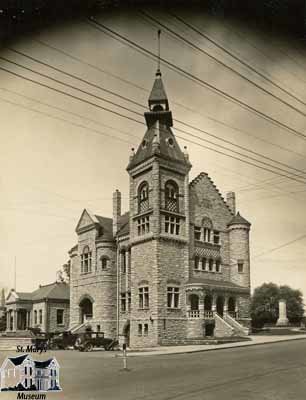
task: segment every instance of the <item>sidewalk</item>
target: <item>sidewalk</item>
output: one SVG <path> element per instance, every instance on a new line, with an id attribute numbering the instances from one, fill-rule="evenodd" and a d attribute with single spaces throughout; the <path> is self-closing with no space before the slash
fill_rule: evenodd
<path id="1" fill-rule="evenodd" d="M 216 345 L 196 345 L 174 346 L 162 346 L 143 349 L 127 351 L 127 355 L 131 357 L 155 355 L 165 355 L 187 353 L 201 352 L 208 351 L 242 347 L 258 345 L 280 342 L 285 341 L 297 340 L 306 339 L 306 334 L 301 334 L 297 335 L 284 335 L 280 336 L 274 335 L 265 335 L 256 336 L 250 335 L 251 341 L 246 341 L 231 343 Z M 122 357 L 122 354 L 116 354 L 116 357 Z"/>

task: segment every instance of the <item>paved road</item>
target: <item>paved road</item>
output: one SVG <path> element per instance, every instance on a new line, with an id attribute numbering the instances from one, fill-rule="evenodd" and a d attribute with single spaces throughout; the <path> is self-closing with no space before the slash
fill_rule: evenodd
<path id="1" fill-rule="evenodd" d="M 104 352 L 81 353 L 72 351 L 59 351 L 54 353 L 61 366 L 61 384 L 63 388 L 63 392 L 59 394 L 50 394 L 47 398 L 66 400 L 152 400 L 170 400 L 174 399 L 183 400 L 224 400 L 306 400 L 306 340 L 299 340 L 290 342 L 278 343 L 245 348 L 221 350 L 209 352 L 188 354 L 154 356 L 132 357 L 128 360 L 129 372 L 122 371 L 122 359 L 114 357 L 114 353 Z M 0 400 L 16 399 L 16 395 L 11 395 L 0 393 Z M 2 353 L 0 357 L 0 363 L 6 354 Z"/>

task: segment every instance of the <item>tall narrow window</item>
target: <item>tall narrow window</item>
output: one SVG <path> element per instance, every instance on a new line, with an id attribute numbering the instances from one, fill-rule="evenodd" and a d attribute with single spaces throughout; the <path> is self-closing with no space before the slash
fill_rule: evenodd
<path id="1" fill-rule="evenodd" d="M 62 309 L 57 309 L 56 314 L 57 321 L 57 325 L 63 325 L 64 323 L 64 310 Z"/>
<path id="2" fill-rule="evenodd" d="M 128 312 L 132 311 L 131 310 L 131 292 L 128 292 Z"/>
<path id="3" fill-rule="evenodd" d="M 194 268 L 198 270 L 199 268 L 200 270 L 200 258 L 197 256 L 196 255 L 194 260 L 195 265 L 194 263 Z"/>
<path id="4" fill-rule="evenodd" d="M 39 324 L 42 324 L 43 323 L 42 310 L 39 310 Z"/>
<path id="5" fill-rule="evenodd" d="M 178 308 L 179 306 L 179 287 L 168 287 L 167 290 L 167 307 L 170 308 Z"/>
<path id="6" fill-rule="evenodd" d="M 179 201 L 178 203 L 179 198 L 179 194 L 178 185 L 173 181 L 168 181 L 165 186 L 165 206 L 166 210 L 174 212 L 178 212 L 179 210 Z"/>
<path id="7" fill-rule="evenodd" d="M 138 209 L 139 213 L 145 212 L 149 207 L 149 187 L 147 182 L 143 182 L 140 186 L 138 192 Z"/>
<path id="8" fill-rule="evenodd" d="M 204 258 L 202 258 L 202 270 L 205 271 L 206 269 L 207 260 L 204 256 Z"/>
<path id="9" fill-rule="evenodd" d="M 34 324 L 37 325 L 37 310 L 34 310 Z"/>
<path id="10" fill-rule="evenodd" d="M 92 268 L 92 254 L 88 246 L 85 246 L 83 250 L 83 252 L 81 256 L 81 273 L 87 273 L 91 272 Z"/>
<path id="11" fill-rule="evenodd" d="M 101 259 L 101 268 L 102 270 L 106 270 L 108 267 L 109 260 L 108 257 L 104 256 L 102 256 Z"/>
<path id="12" fill-rule="evenodd" d="M 176 217 L 169 216 L 165 216 L 165 233 L 168 233 L 174 235 L 179 235 L 180 233 L 180 218 Z"/>
<path id="13" fill-rule="evenodd" d="M 213 242 L 212 241 L 213 230 L 213 226 L 211 221 L 208 217 L 204 217 L 202 222 L 203 230 L 203 238 L 204 242 L 209 243 Z"/>
<path id="14" fill-rule="evenodd" d="M 211 240 L 211 230 L 208 228 L 204 228 L 204 242 L 205 242 L 209 243 Z"/>
<path id="15" fill-rule="evenodd" d="M 144 324 L 144 336 L 148 336 L 148 324 Z"/>
<path id="16" fill-rule="evenodd" d="M 238 273 L 243 273 L 244 271 L 244 265 L 243 260 L 239 260 L 238 263 Z"/>
<path id="17" fill-rule="evenodd" d="M 201 239 L 201 227 L 197 226 L 195 226 L 194 229 L 194 236 L 195 240 L 196 240 L 200 241 Z"/>
<path id="18" fill-rule="evenodd" d="M 139 308 L 141 309 L 145 309 L 149 308 L 149 289 L 146 285 L 146 287 L 143 287 L 139 288 Z"/>
<path id="19" fill-rule="evenodd" d="M 142 324 L 138 324 L 138 336 L 142 336 Z"/>
<path id="20" fill-rule="evenodd" d="M 147 216 L 145 217 L 140 218 L 137 220 L 138 226 L 137 225 L 138 232 L 138 236 L 140 236 L 150 232 L 150 221 L 149 216 Z"/>
<path id="21" fill-rule="evenodd" d="M 121 254 L 121 273 L 124 274 L 126 273 L 126 252 L 124 249 Z"/>
<path id="22" fill-rule="evenodd" d="M 121 312 L 126 312 L 126 293 L 121 293 Z"/>
<path id="23" fill-rule="evenodd" d="M 208 263 L 209 268 L 209 272 L 213 272 L 214 260 L 213 259 L 209 259 L 209 265 Z"/>
<path id="24" fill-rule="evenodd" d="M 221 260 L 216 260 L 216 271 L 217 273 L 221 272 Z"/>
<path id="25" fill-rule="evenodd" d="M 214 244 L 219 244 L 220 242 L 220 232 L 215 230 L 214 231 L 213 236 L 213 240 Z"/>

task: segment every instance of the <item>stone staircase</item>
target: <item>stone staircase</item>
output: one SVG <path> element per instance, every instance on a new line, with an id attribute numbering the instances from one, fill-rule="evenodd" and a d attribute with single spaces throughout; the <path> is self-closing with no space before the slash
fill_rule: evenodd
<path id="1" fill-rule="evenodd" d="M 235 335 L 244 336 L 248 336 L 250 333 L 250 329 L 246 327 L 239 323 L 236 319 L 232 318 L 229 314 L 225 314 L 223 317 L 224 321 L 232 327 Z"/>

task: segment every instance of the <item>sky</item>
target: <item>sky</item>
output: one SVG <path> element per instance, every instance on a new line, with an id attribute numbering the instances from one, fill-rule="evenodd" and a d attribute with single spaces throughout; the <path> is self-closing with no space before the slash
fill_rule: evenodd
<path id="1" fill-rule="evenodd" d="M 0 193 L 0 285 L 8 289 L 14 287 L 14 265 L 16 261 L 16 291 L 29 291 L 56 280 L 56 271 L 68 260 L 68 250 L 76 244 L 75 228 L 84 207 L 103 216 L 112 216 L 112 192 L 119 188 L 123 197 L 123 212 L 128 209 L 128 176 L 126 169 L 131 148 L 138 146 L 145 132 L 145 126 L 63 94 L 68 93 L 143 122 L 143 117 L 103 101 L 101 97 L 139 113 L 145 112 L 156 69 L 156 61 L 94 28 L 85 21 L 76 21 L 63 26 L 50 27 L 11 44 L 12 48 L 142 104 L 141 107 L 42 65 L 7 48 L 2 50 L 0 56 L 65 82 L 93 95 L 70 88 L 0 59 L 0 66 L 14 72 L 62 91 L 58 93 L 0 70 Z M 224 146 L 256 158 L 253 153 L 242 151 L 243 147 L 282 163 L 277 164 L 261 157 L 260 160 L 286 170 L 289 164 L 292 177 L 300 182 L 286 178 L 178 138 L 180 146 L 187 145 L 192 166 L 190 180 L 203 171 L 208 173 L 223 195 L 230 191 L 236 191 L 238 211 L 251 222 L 251 279 L 252 289 L 265 282 L 290 285 L 306 294 L 306 235 L 305 212 L 306 191 L 302 171 L 306 170 L 306 142 L 304 138 L 248 110 L 162 64 L 163 79 L 174 118 L 212 134 L 215 138 L 175 122 L 173 130 L 178 136 L 189 138 L 175 129 L 183 129 L 215 144 L 193 139 L 204 146 L 239 157 L 219 147 Z M 268 34 L 240 21 L 229 20 L 189 11 L 178 11 L 179 15 L 274 82 L 301 100 L 296 100 L 250 70 L 205 39 L 165 13 L 157 10 L 146 10 L 155 18 L 247 78 L 301 111 L 296 111 L 163 29 L 161 43 L 161 57 L 297 131 L 305 132 L 306 82 L 304 71 L 306 51 L 296 39 Z M 97 20 L 154 53 L 157 49 L 157 26 L 140 14 L 118 11 L 98 16 Z M 242 147 L 223 143 L 220 138 Z"/>

